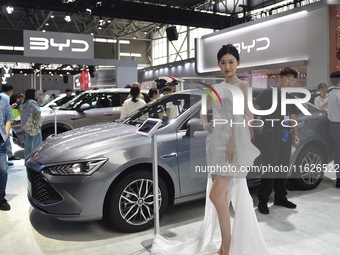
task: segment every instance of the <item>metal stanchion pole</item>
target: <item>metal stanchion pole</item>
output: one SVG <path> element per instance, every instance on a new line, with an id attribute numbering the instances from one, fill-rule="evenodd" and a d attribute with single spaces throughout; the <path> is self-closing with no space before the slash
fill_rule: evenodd
<path id="1" fill-rule="evenodd" d="M 54 134 L 56 137 L 57 133 L 57 112 L 55 108 L 54 110 L 54 132 L 55 130 Z"/>
<path id="2" fill-rule="evenodd" d="M 152 159 L 153 169 L 153 190 L 154 210 L 154 235 L 158 234 L 159 232 L 160 225 L 159 220 L 159 201 L 158 196 L 159 198 L 158 185 L 158 167 L 157 146 L 157 139 L 155 134 L 153 134 L 151 138 L 152 139 L 151 144 L 152 142 L 152 153 L 153 161 Z M 151 252 L 152 245 L 153 243 L 153 239 L 149 239 L 141 242 L 142 246 L 148 251 Z"/>
<path id="3" fill-rule="evenodd" d="M 159 197 L 158 188 L 159 184 L 158 183 L 158 168 L 157 149 L 157 139 L 155 133 L 152 137 L 152 142 L 153 162 L 153 181 L 154 209 L 154 233 L 155 235 L 159 233 L 159 204 L 158 195 Z"/>

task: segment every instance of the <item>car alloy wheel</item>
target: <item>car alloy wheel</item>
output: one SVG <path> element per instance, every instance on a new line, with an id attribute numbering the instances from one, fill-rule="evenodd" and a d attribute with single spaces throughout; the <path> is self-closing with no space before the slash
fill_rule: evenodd
<path id="1" fill-rule="evenodd" d="M 124 190 L 123 190 L 119 200 L 119 211 L 122 218 L 128 223 L 132 225 L 141 225 L 145 224 L 153 219 L 154 211 L 153 186 L 153 181 L 148 179 L 138 179 L 128 184 Z M 162 203 L 161 190 L 158 187 L 158 191 L 159 207 Z"/>
<path id="2" fill-rule="evenodd" d="M 309 152 L 303 159 L 302 162 L 302 166 L 303 166 L 301 175 L 301 179 L 308 185 L 313 185 L 318 182 L 321 177 L 322 179 L 323 173 L 321 166 L 323 165 L 321 157 L 317 153 L 313 152 Z M 307 166 L 309 167 L 307 168 L 303 168 Z M 314 166 L 316 167 L 311 167 Z"/>
<path id="3" fill-rule="evenodd" d="M 304 190 L 310 190 L 315 188 L 321 183 L 324 173 L 324 169 L 322 169 L 323 165 L 326 161 L 324 160 L 324 156 L 322 152 L 318 147 L 309 145 L 302 149 L 297 158 L 295 164 L 295 171 L 292 176 L 289 180 L 292 185 L 297 189 Z"/>
<path id="4" fill-rule="evenodd" d="M 125 232 L 136 232 L 145 230 L 151 228 L 154 224 L 154 214 L 153 187 L 152 172 L 145 170 L 138 170 L 128 174 L 122 178 L 113 183 L 109 191 L 105 202 L 104 215 L 107 220 L 114 226 Z M 162 217 L 168 205 L 168 189 L 165 183 L 161 177 L 159 177 L 159 187 L 158 191 L 159 195 L 159 216 Z"/>

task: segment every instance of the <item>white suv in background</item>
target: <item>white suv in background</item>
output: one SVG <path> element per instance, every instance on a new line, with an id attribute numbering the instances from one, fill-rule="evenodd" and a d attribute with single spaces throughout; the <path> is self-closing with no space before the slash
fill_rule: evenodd
<path id="1" fill-rule="evenodd" d="M 130 93 L 130 89 L 112 88 L 114 89 L 107 89 L 89 90 L 84 92 L 57 109 L 46 111 L 42 111 L 42 134 L 43 140 L 55 133 L 55 114 L 57 121 L 57 132 L 58 134 L 66 131 L 85 126 L 99 123 L 110 122 L 120 118 L 120 114 L 122 105 Z M 15 143 L 22 147 L 24 146 L 24 137 L 23 132 L 20 126 L 20 122 L 18 122 L 13 125 L 13 139 Z M 147 94 L 147 91 L 142 91 L 143 95 Z"/>

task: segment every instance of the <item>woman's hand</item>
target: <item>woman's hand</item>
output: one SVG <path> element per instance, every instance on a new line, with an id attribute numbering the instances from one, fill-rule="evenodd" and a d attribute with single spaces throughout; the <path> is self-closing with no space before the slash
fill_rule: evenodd
<path id="1" fill-rule="evenodd" d="M 250 126 L 249 127 L 249 128 L 251 140 L 253 143 L 255 141 L 254 128 Z"/>
<path id="2" fill-rule="evenodd" d="M 213 128 L 213 124 L 211 120 L 210 122 L 207 122 L 203 124 L 203 128 L 205 131 L 212 132 Z"/>
<path id="3" fill-rule="evenodd" d="M 226 152 L 226 161 L 230 163 L 234 160 L 236 149 L 236 147 L 234 137 L 231 137 L 227 145 Z"/>

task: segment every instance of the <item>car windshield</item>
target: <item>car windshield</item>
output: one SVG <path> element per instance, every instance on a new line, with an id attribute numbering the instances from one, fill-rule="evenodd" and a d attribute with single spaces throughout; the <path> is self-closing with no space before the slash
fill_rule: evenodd
<path id="1" fill-rule="evenodd" d="M 131 113 L 125 117 L 118 120 L 115 122 L 124 123 L 130 125 L 140 126 L 147 118 L 158 118 L 163 120 L 163 126 L 170 124 L 171 120 L 175 119 L 182 114 L 201 99 L 201 95 L 187 94 L 171 94 L 162 97 L 150 102 L 143 107 Z"/>
<path id="2" fill-rule="evenodd" d="M 88 93 L 83 93 L 75 97 L 71 100 L 66 103 L 59 108 L 59 109 L 64 110 L 75 110 L 79 108 L 83 103 L 87 102 L 89 98 L 90 98 L 95 94 L 90 92 Z"/>
<path id="3" fill-rule="evenodd" d="M 54 98 L 50 98 L 50 99 L 41 104 L 40 107 L 44 107 L 45 106 L 54 100 L 56 100 Z"/>

